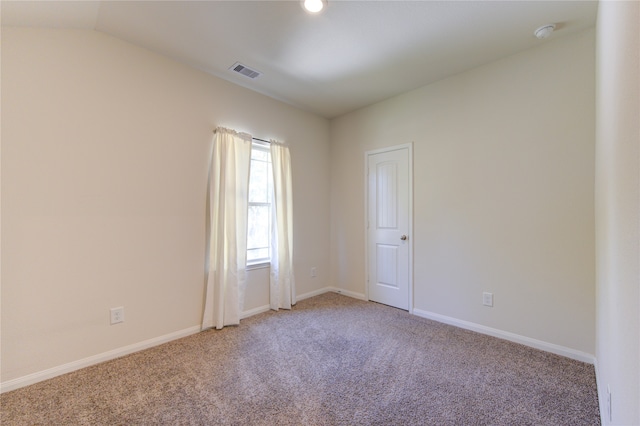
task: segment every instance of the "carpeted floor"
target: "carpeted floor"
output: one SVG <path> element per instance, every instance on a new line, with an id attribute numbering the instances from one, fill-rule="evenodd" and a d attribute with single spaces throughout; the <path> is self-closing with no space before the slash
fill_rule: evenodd
<path id="1" fill-rule="evenodd" d="M 400 310 L 331 293 L 298 302 L 292 311 L 269 312 L 243 320 L 240 326 L 205 332 L 4 394 L 0 396 L 2 425 L 156 425 L 163 424 L 234 425 L 595 425 L 600 423 L 593 366 L 505 341 L 417 317 Z"/>

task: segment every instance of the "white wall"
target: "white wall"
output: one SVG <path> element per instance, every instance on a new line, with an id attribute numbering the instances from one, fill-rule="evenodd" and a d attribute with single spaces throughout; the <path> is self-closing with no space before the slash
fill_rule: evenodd
<path id="1" fill-rule="evenodd" d="M 597 78 L 596 191 L 597 291 L 597 364 L 599 391 L 603 424 L 640 425 L 640 226 L 640 7 L 640 3 L 633 1 L 622 2 L 602 1 L 599 5 L 597 28 Z M 612 415 L 609 419 L 607 403 L 607 386 L 611 389 Z"/>
<path id="2" fill-rule="evenodd" d="M 213 77 L 111 37 L 89 31 L 2 28 L 2 383 L 113 350 L 198 326 L 203 311 L 206 179 L 213 129 L 219 125 L 251 133 L 258 138 L 273 138 L 290 143 L 294 177 L 295 265 L 299 295 L 317 290 L 329 284 L 329 121 Z M 263 269 L 250 275 L 246 310 L 269 304 Z M 109 326 L 109 307 L 125 306 L 125 324 Z M 317 267 L 318 277 L 312 280 L 307 272 L 311 266 Z"/>
<path id="3" fill-rule="evenodd" d="M 331 250 L 331 278 L 335 286 L 357 293 L 365 293 L 364 224 L 364 151 L 414 141 L 414 307 L 424 313 L 436 314 L 515 334 L 570 349 L 586 356 L 595 354 L 594 197 L 594 94 L 595 88 L 594 29 L 582 33 L 545 42 L 538 47 L 337 118 L 331 121 Z M 482 291 L 494 292 L 494 308 L 482 307 Z"/>

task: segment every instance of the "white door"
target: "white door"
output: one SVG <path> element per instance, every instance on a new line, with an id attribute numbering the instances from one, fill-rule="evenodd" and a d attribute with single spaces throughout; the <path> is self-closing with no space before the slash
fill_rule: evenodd
<path id="1" fill-rule="evenodd" d="M 367 153 L 367 216 L 368 296 L 370 300 L 402 309 L 409 310 L 410 285 L 411 225 L 410 197 L 411 189 L 410 147 L 406 145 L 379 152 Z"/>

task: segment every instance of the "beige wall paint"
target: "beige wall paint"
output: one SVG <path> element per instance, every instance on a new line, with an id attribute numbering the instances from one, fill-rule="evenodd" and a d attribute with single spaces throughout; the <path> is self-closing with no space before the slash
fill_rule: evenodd
<path id="1" fill-rule="evenodd" d="M 220 125 L 251 133 L 258 138 L 273 138 L 290 143 L 294 174 L 295 265 L 299 295 L 329 286 L 329 121 L 213 77 L 111 37 L 89 31 L 16 29 L 2 29 L 2 382 L 198 325 L 203 311 L 206 179 L 213 129 Z M 250 277 L 246 310 L 269 304 L 262 270 Z M 109 327 L 109 307 L 124 306 L 126 323 Z M 311 266 L 317 267 L 318 277 L 312 280 L 307 272 Z"/>
<path id="2" fill-rule="evenodd" d="M 410 142 L 414 142 L 414 308 L 532 338 L 590 354 L 595 354 L 594 245 L 594 30 L 545 42 L 541 46 L 331 120 L 331 249 L 331 279 L 338 288 L 365 294 L 364 223 L 364 151 Z M 482 307 L 482 291 L 494 292 L 494 308 Z"/>
<path id="3" fill-rule="evenodd" d="M 601 1 L 599 7 L 597 27 L 597 73 L 596 192 L 597 292 L 597 359 L 599 391 L 603 424 L 640 425 L 640 195 L 640 2 Z M 607 407 L 607 386 L 611 389 L 611 419 Z"/>

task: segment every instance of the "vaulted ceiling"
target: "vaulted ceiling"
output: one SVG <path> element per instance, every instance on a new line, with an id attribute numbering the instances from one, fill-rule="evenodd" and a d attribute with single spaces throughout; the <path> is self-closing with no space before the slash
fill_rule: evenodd
<path id="1" fill-rule="evenodd" d="M 351 1 L 329 0 L 321 14 L 311 15 L 304 11 L 299 0 L 276 1 L 1 1 L 3 26 L 22 26 L 89 29 L 103 32 L 167 56 L 216 76 L 325 117 L 331 118 L 532 47 L 558 37 L 580 31 L 595 25 L 597 1 Z M 236 61 L 259 71 L 263 74 L 253 80 L 229 70 Z M 540 40 L 532 35 L 536 27 L 553 22 L 557 29 L 548 39 Z"/>

